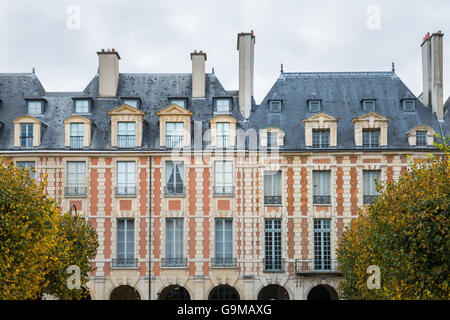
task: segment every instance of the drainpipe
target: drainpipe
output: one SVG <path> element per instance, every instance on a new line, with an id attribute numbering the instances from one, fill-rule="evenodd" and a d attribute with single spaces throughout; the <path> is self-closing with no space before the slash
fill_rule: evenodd
<path id="1" fill-rule="evenodd" d="M 151 240 L 152 232 L 151 233 L 152 225 L 152 207 L 151 209 L 152 201 L 152 157 L 150 156 L 148 157 L 149 163 L 149 214 L 149 221 L 148 225 L 149 245 L 148 257 L 149 261 L 148 272 L 149 277 L 148 281 L 149 281 L 148 288 L 149 298 L 147 299 L 151 300 L 151 244 L 152 244 Z"/>

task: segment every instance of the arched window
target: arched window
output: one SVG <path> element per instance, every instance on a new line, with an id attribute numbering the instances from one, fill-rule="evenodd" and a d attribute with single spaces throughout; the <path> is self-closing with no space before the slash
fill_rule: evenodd
<path id="1" fill-rule="evenodd" d="M 236 289 L 228 285 L 219 285 L 211 290 L 211 291 L 208 298 L 210 300 L 239 300 L 240 298 L 239 294 Z"/>

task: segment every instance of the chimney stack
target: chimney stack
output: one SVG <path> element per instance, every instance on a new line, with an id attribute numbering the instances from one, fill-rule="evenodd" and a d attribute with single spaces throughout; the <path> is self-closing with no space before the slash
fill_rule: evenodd
<path id="1" fill-rule="evenodd" d="M 432 35 L 428 32 L 425 36 L 422 45 L 422 61 L 423 83 L 422 103 L 426 106 L 431 106 L 432 114 L 436 113 L 438 119 L 443 119 L 443 34 L 440 30 Z"/>
<path id="2" fill-rule="evenodd" d="M 240 110 L 245 119 L 249 119 L 252 103 L 252 98 L 254 94 L 253 86 L 254 70 L 254 53 L 255 37 L 252 29 L 251 33 L 239 33 L 237 41 L 237 49 L 239 52 L 239 104 Z"/>
<path id="3" fill-rule="evenodd" d="M 98 71 L 99 77 L 98 94 L 100 98 L 115 98 L 117 94 L 118 83 L 119 77 L 119 63 L 120 57 L 117 51 L 113 47 L 111 50 L 107 50 L 103 49 L 97 53 L 99 57 L 99 64 Z"/>
<path id="4" fill-rule="evenodd" d="M 204 52 L 195 50 L 194 52 L 190 54 L 192 62 L 192 98 L 205 98 L 205 79 L 206 81 L 205 72 L 205 61 L 207 60 L 207 56 Z"/>

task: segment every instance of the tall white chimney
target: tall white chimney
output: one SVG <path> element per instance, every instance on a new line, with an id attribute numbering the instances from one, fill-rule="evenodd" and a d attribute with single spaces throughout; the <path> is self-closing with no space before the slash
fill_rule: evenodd
<path id="1" fill-rule="evenodd" d="M 245 118 L 249 118 L 251 110 L 251 104 L 254 91 L 253 88 L 254 66 L 254 52 L 255 38 L 253 31 L 250 33 L 239 33 L 237 41 L 237 49 L 239 52 L 239 104 L 240 110 L 242 114 Z"/>
<path id="2" fill-rule="evenodd" d="M 431 100 L 431 48 L 430 33 L 427 33 L 424 38 L 421 46 L 422 50 L 422 67 L 423 83 L 422 102 L 426 107 L 430 106 Z"/>
<path id="3" fill-rule="evenodd" d="M 115 49 L 107 50 L 102 49 L 102 51 L 97 52 L 99 59 L 99 65 L 98 69 L 99 79 L 99 83 L 98 94 L 100 98 L 115 98 L 117 94 L 118 83 L 119 79 L 119 63 L 120 57 L 118 53 Z"/>
<path id="4" fill-rule="evenodd" d="M 443 34 L 440 30 L 436 33 L 433 33 L 431 37 L 431 100 L 432 112 L 437 114 L 438 119 L 443 119 L 444 115 L 443 114 Z"/>
<path id="5" fill-rule="evenodd" d="M 192 98 L 205 98 L 205 83 L 206 79 L 205 74 L 205 62 L 207 59 L 206 53 L 201 52 L 203 51 L 197 52 L 196 50 L 190 54 L 192 62 Z"/>

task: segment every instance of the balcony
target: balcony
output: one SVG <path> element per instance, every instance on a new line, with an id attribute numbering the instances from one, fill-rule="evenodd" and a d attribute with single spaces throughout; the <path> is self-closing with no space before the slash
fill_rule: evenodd
<path id="1" fill-rule="evenodd" d="M 237 268 L 237 259 L 233 258 L 212 258 L 211 261 L 211 267 L 214 268 Z"/>
<path id="2" fill-rule="evenodd" d="M 169 148 L 183 148 L 183 146 L 184 136 L 180 135 L 167 135 L 166 138 L 166 147 Z"/>
<path id="3" fill-rule="evenodd" d="M 306 260 L 296 260 L 295 265 L 296 273 L 300 275 L 304 275 L 306 276 L 310 275 L 323 274 L 331 274 L 340 275 L 341 273 L 339 269 L 338 260 L 328 260 L 326 259 L 322 261 Z"/>
<path id="4" fill-rule="evenodd" d="M 70 148 L 73 149 L 82 149 L 83 147 L 83 143 L 84 137 L 82 136 L 71 136 L 70 139 Z"/>
<path id="5" fill-rule="evenodd" d="M 115 258 L 117 259 L 112 259 L 112 268 L 118 269 L 119 268 L 138 268 L 138 259 L 136 258 Z"/>
<path id="6" fill-rule="evenodd" d="M 227 196 L 235 194 L 234 193 L 234 186 L 214 186 L 214 195 L 223 195 Z"/>
<path id="7" fill-rule="evenodd" d="M 263 259 L 263 272 L 268 273 L 281 273 L 285 271 L 285 264 L 284 259 L 280 258 L 273 258 L 271 259 Z"/>
<path id="8" fill-rule="evenodd" d="M 119 148 L 134 148 L 135 146 L 135 135 L 118 135 L 117 146 Z"/>
<path id="9" fill-rule="evenodd" d="M 264 204 L 269 205 L 281 205 L 282 201 L 282 197 L 280 196 L 264 196 Z"/>
<path id="10" fill-rule="evenodd" d="M 171 184 L 166 186 L 165 190 L 165 194 L 168 195 L 173 195 L 175 196 L 180 195 L 184 195 L 184 184 L 182 183 L 179 183 L 175 184 Z"/>
<path id="11" fill-rule="evenodd" d="M 162 258 L 161 261 L 161 267 L 166 268 L 187 268 L 187 259 L 185 258 Z"/>
<path id="12" fill-rule="evenodd" d="M 313 195 L 313 204 L 331 204 L 331 196 L 329 195 Z"/>
<path id="13" fill-rule="evenodd" d="M 86 196 L 86 191 L 88 189 L 84 186 L 67 186 L 69 187 L 65 187 L 65 196 L 72 197 Z"/>
<path id="14" fill-rule="evenodd" d="M 363 204 L 372 204 L 372 202 L 379 196 L 377 195 L 363 195 Z"/>
<path id="15" fill-rule="evenodd" d="M 136 194 L 136 187 L 134 186 L 119 186 L 115 188 L 115 192 L 116 196 L 135 196 Z"/>

